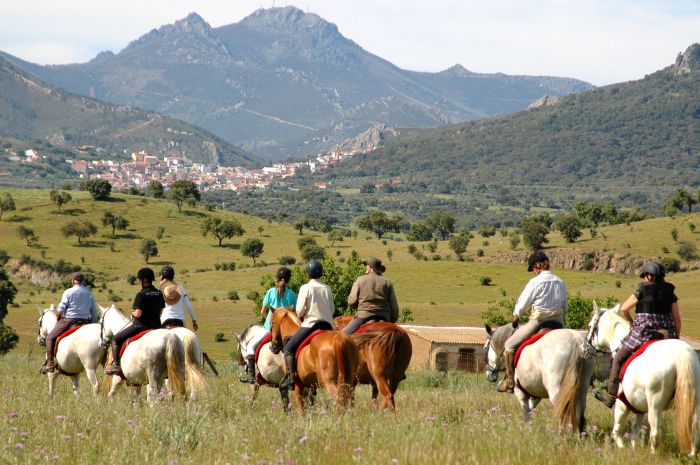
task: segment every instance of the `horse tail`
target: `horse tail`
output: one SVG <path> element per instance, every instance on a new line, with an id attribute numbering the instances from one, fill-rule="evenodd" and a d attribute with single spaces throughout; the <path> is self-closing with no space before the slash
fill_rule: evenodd
<path id="1" fill-rule="evenodd" d="M 186 394 L 185 369 L 185 359 L 184 346 L 178 337 L 173 334 L 166 334 L 166 361 L 168 378 L 171 390 L 174 394 L 184 398 Z"/>
<path id="2" fill-rule="evenodd" d="M 698 363 L 695 354 L 691 349 L 682 351 L 676 361 L 675 407 L 676 439 L 681 450 L 685 452 L 689 452 L 693 446 L 694 428 L 696 408 L 696 375 L 700 373 L 696 373 L 693 365 Z"/>
<path id="3" fill-rule="evenodd" d="M 567 368 L 563 376 L 562 383 L 559 390 L 554 407 L 555 418 L 558 420 L 559 430 L 577 427 L 583 427 L 579 423 L 578 412 L 579 402 L 580 404 L 581 385 L 586 362 L 588 359 L 587 353 L 581 353 L 581 349 L 577 345 L 569 354 L 569 358 L 567 362 Z M 579 407 L 583 410 L 583 404 Z"/>
<path id="4" fill-rule="evenodd" d="M 198 395 L 206 389 L 207 385 L 204 372 L 201 363 L 201 351 L 198 339 L 191 334 L 184 334 L 183 341 L 185 356 L 185 377 L 190 399 L 196 399 Z"/>
<path id="5" fill-rule="evenodd" d="M 338 332 L 334 339 L 334 349 L 336 356 L 338 371 L 338 380 L 337 384 L 338 390 L 338 404 L 345 407 L 351 406 L 354 400 L 354 388 L 356 383 L 357 369 L 359 360 L 359 356 L 357 347 L 351 338 L 343 333 Z"/>
<path id="6" fill-rule="evenodd" d="M 104 394 L 108 394 L 111 388 L 112 384 L 112 376 L 104 374 L 102 378 L 102 382 L 98 382 L 99 386 L 98 391 Z M 103 367 L 111 364 L 113 360 L 112 352 L 110 348 L 105 351 L 106 353 Z"/>
<path id="7" fill-rule="evenodd" d="M 402 329 L 398 327 L 388 329 L 375 337 L 370 342 L 368 354 L 371 361 L 371 366 L 376 367 L 385 366 L 385 375 L 398 385 L 401 380 L 405 379 L 405 372 L 409 365 L 412 354 L 412 346 L 409 335 Z"/>

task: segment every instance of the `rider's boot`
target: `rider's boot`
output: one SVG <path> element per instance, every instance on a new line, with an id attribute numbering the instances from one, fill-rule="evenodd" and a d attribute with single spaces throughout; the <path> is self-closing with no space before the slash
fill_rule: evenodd
<path id="1" fill-rule="evenodd" d="M 280 381 L 279 386 L 280 389 L 288 389 L 294 386 L 294 381 L 296 369 L 296 361 L 294 353 L 289 353 L 284 356 L 286 368 L 287 371 L 285 377 Z"/>
<path id="2" fill-rule="evenodd" d="M 255 364 L 254 355 L 248 355 L 246 358 L 246 371 L 239 377 L 239 381 L 244 383 L 255 384 Z"/>
<path id="3" fill-rule="evenodd" d="M 116 375 L 121 371 L 120 364 L 119 360 L 116 359 L 115 358 L 109 366 L 105 367 L 104 372 L 105 375 Z"/>
<path id="4" fill-rule="evenodd" d="M 47 359 L 44 365 L 40 368 L 39 373 L 44 374 L 48 373 L 52 373 L 55 371 L 56 367 L 55 361 L 53 356 L 47 356 Z"/>
<path id="5" fill-rule="evenodd" d="M 611 373 L 611 378 L 608 383 L 607 390 L 598 389 L 594 394 L 595 398 L 600 401 L 609 408 L 613 408 L 614 405 L 617 398 L 617 394 L 619 389 L 619 383 L 618 374 L 614 373 Z"/>
<path id="6" fill-rule="evenodd" d="M 514 381 L 514 364 L 515 352 L 505 351 L 505 377 L 503 381 L 498 385 L 497 392 L 506 392 L 513 393 L 515 384 Z"/>

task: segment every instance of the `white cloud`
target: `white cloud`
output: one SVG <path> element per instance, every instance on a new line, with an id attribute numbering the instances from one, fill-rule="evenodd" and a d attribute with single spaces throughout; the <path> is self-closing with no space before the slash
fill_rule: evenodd
<path id="1" fill-rule="evenodd" d="M 338 25 L 341 32 L 367 50 L 403 68 L 436 72 L 459 62 L 472 71 L 569 76 L 584 79 L 598 85 L 639 78 L 671 63 L 677 53 L 700 39 L 700 3 L 690 0 L 663 1 L 643 0 L 588 0 L 584 2 L 568 0 L 431 0 L 356 0 L 350 1 L 306 0 L 301 6 Z M 196 11 L 214 27 L 236 22 L 260 7 L 272 7 L 273 1 L 161 0 L 108 2 L 91 0 L 33 1 L 3 0 L 3 27 L 0 31 L 0 49 L 37 63 L 86 62 L 100 51 L 108 49 L 117 52 L 144 33 Z M 277 0 L 275 6 L 294 4 Z"/>

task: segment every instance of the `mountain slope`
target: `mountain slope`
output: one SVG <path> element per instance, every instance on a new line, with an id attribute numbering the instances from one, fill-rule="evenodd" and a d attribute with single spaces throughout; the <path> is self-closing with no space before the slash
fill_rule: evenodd
<path id="1" fill-rule="evenodd" d="M 257 11 L 238 23 L 212 28 L 195 13 L 171 25 L 162 26 L 134 41 L 118 54 L 104 52 L 88 63 L 45 67 L 34 65 L 12 58 L 17 65 L 55 85 L 76 93 L 115 103 L 133 105 L 161 112 L 208 129 L 223 138 L 262 155 L 275 159 L 320 151 L 378 124 L 423 127 L 454 123 L 526 108 L 529 103 L 547 94 L 558 95 L 591 89 L 591 85 L 571 79 L 490 75 L 461 72 L 459 67 L 440 73 L 417 73 L 403 70 L 385 60 L 366 51 L 340 34 L 336 26 L 291 6 Z"/>
<path id="2" fill-rule="evenodd" d="M 0 57 L 0 135 L 17 139 L 46 141 L 59 148 L 71 148 L 84 145 L 91 145 L 112 153 L 133 152 L 143 150 L 155 155 L 184 155 L 195 161 L 210 163 L 251 166 L 260 162 L 257 158 L 237 148 L 206 131 L 183 122 L 154 113 L 126 107 L 106 104 L 90 98 L 75 95 L 57 89 L 22 71 Z"/>

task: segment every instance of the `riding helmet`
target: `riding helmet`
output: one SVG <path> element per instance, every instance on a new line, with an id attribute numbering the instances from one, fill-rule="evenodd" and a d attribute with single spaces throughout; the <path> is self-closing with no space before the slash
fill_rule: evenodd
<path id="1" fill-rule="evenodd" d="M 282 280 L 284 280 L 286 284 L 290 281 L 292 274 L 291 270 L 286 267 L 282 267 L 277 270 L 276 277 L 277 281 Z"/>
<path id="2" fill-rule="evenodd" d="M 306 266 L 306 272 L 310 277 L 315 279 L 320 278 L 323 274 L 323 267 L 320 262 L 316 260 L 311 260 L 313 261 L 308 262 Z"/>
<path id="3" fill-rule="evenodd" d="M 646 274 L 650 274 L 661 278 L 665 277 L 665 270 L 663 266 L 653 261 L 648 261 L 650 262 L 646 262 L 640 271 L 640 278 L 643 278 Z"/>
<path id="4" fill-rule="evenodd" d="M 173 280 L 175 275 L 175 272 L 173 267 L 168 265 L 164 265 L 160 272 L 160 274 L 161 278 L 169 280 Z"/>
<path id="5" fill-rule="evenodd" d="M 150 268 L 143 268 L 138 271 L 137 276 L 138 279 L 144 279 L 149 280 L 153 282 L 155 278 L 155 274 L 153 270 Z"/>

